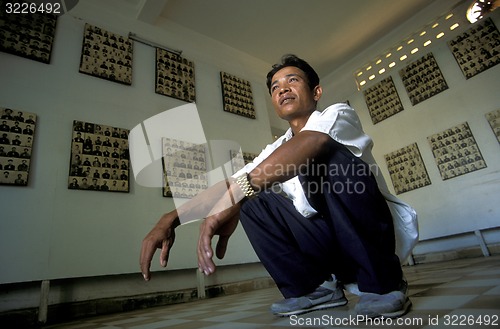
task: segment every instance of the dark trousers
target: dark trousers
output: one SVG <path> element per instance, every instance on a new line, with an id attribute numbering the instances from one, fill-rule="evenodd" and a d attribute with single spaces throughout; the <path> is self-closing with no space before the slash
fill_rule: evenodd
<path id="1" fill-rule="evenodd" d="M 367 164 L 355 157 L 343 146 L 338 143 L 328 156 L 322 159 L 317 159 L 300 170 L 299 179 L 310 204 L 319 212 L 316 216 L 304 218 L 295 208 L 291 201 L 280 194 L 268 190 L 259 194 L 259 196 L 244 203 L 241 209 L 240 219 L 247 235 L 256 253 L 285 298 L 298 297 L 313 291 L 334 273 L 338 280 L 346 283 L 357 282 L 360 291 L 382 294 L 397 290 L 402 278 L 402 272 L 399 260 L 395 253 L 395 242 L 392 218 L 388 207 Z"/>

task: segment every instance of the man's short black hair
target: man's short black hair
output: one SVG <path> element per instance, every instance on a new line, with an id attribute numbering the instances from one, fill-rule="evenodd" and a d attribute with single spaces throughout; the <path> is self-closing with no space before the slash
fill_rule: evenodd
<path id="1" fill-rule="evenodd" d="M 270 86 L 271 88 L 272 78 L 276 72 L 286 67 L 292 66 L 301 69 L 306 75 L 310 89 L 312 90 L 319 85 L 320 80 L 318 75 L 315 71 L 307 62 L 293 54 L 286 54 L 281 59 L 281 63 L 275 64 L 273 65 L 271 70 L 267 75 L 266 83 L 268 88 L 269 93 L 271 93 Z"/>

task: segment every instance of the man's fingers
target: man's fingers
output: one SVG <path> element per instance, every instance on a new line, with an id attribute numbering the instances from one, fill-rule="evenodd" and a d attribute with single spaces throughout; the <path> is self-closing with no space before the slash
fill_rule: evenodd
<path id="1" fill-rule="evenodd" d="M 153 247 L 149 246 L 145 241 L 141 250 L 140 261 L 140 268 L 144 278 L 147 282 L 150 278 L 150 271 L 151 261 L 153 257 L 154 253 L 156 249 L 153 245 Z"/>
<path id="2" fill-rule="evenodd" d="M 212 263 L 213 251 L 211 247 L 209 242 L 208 245 L 206 242 L 202 241 L 200 247 L 198 251 L 198 258 L 200 266 L 200 269 L 207 275 L 208 275 L 212 274 L 215 270 L 215 266 L 213 262 Z"/>
<path id="3" fill-rule="evenodd" d="M 150 262 L 149 264 L 141 263 L 141 270 L 143 277 L 145 281 L 149 281 L 150 279 L 150 272 L 149 268 L 150 266 Z"/>
<path id="4" fill-rule="evenodd" d="M 213 234 L 209 233 L 209 229 L 206 224 L 206 222 L 202 222 L 200 229 L 200 235 L 198 243 L 198 257 L 199 269 L 206 275 L 212 274 L 215 270 L 215 265 L 212 260 L 213 255 L 213 251 L 211 247 L 211 239 Z"/>
<path id="5" fill-rule="evenodd" d="M 152 260 L 157 249 L 161 249 L 160 256 L 160 262 L 161 266 L 166 267 L 170 251 L 175 240 L 175 232 L 172 230 L 169 235 L 163 232 L 159 234 L 153 231 L 143 240 L 142 245 L 140 257 L 140 265 L 141 271 L 145 280 L 147 281 L 151 278 L 150 269 Z"/>
<path id="6" fill-rule="evenodd" d="M 167 265 L 170 249 L 171 245 L 168 240 L 163 240 L 160 255 L 160 264 L 162 267 L 166 267 Z"/>

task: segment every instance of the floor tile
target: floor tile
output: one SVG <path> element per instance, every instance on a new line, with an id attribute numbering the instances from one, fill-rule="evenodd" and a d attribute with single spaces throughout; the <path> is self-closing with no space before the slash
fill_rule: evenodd
<path id="1" fill-rule="evenodd" d="M 496 327 L 500 329 L 500 256 L 492 256 L 410 266 L 405 266 L 403 270 L 409 283 L 409 294 L 413 304 L 410 312 L 400 319 L 392 319 L 390 324 L 381 322 L 355 322 L 354 307 L 359 297 L 346 293 L 349 304 L 334 309 L 317 311 L 294 317 L 276 317 L 269 312 L 269 305 L 283 297 L 276 288 L 258 290 L 187 303 L 83 319 L 78 321 L 49 326 L 43 329 L 158 329 L 162 328 L 177 329 L 277 329 L 295 327 L 320 328 L 403 328 L 407 329 L 418 328 L 438 329 L 464 326 L 451 326 L 449 322 L 454 319 L 458 321 L 465 319 L 469 321 L 478 321 L 486 318 L 490 323 L 496 320 Z M 477 325 L 468 327 L 487 328 L 484 324 Z M 312 325 L 300 326 L 299 323 Z"/>

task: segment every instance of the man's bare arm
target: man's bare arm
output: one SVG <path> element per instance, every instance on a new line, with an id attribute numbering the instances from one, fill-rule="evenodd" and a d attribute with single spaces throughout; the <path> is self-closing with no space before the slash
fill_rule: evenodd
<path id="1" fill-rule="evenodd" d="M 266 159 L 253 170 L 249 174 L 249 179 L 254 189 L 260 191 L 265 189 L 271 187 L 273 183 L 286 181 L 296 176 L 301 166 L 307 165 L 310 160 L 323 155 L 330 150 L 335 142 L 328 134 L 314 131 L 304 131 L 297 134 L 287 142 L 283 144 L 279 147 Z"/>

